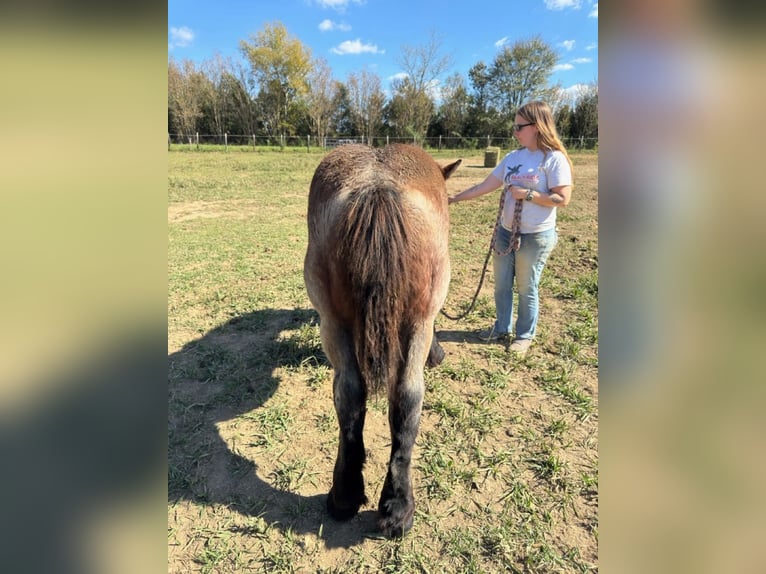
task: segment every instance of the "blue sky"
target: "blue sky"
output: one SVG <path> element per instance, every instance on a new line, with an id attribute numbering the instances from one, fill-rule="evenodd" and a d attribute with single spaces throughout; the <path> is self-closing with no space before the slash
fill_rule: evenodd
<path id="1" fill-rule="evenodd" d="M 280 22 L 316 56 L 327 60 L 335 78 L 344 82 L 350 73 L 366 69 L 379 75 L 386 90 L 391 79 L 402 71 L 397 62 L 402 45 L 419 46 L 428 42 L 432 31 L 442 40 L 442 54 L 452 56 L 453 65 L 444 76 L 460 73 L 467 80 L 467 71 L 480 60 L 489 65 L 502 45 L 539 36 L 559 54 L 559 63 L 551 78 L 552 83 L 560 82 L 565 89 L 598 81 L 598 2 L 591 0 L 515 0 L 494 3 L 456 0 L 168 0 L 168 55 L 178 60 L 188 59 L 200 63 L 217 53 L 240 61 L 239 40 L 248 40 L 267 23 Z"/>

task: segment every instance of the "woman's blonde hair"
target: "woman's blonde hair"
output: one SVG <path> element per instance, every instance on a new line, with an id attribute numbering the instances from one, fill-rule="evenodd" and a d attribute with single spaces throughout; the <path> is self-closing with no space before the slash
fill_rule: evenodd
<path id="1" fill-rule="evenodd" d="M 572 162 L 558 134 L 553 117 L 552 111 L 548 104 L 542 101 L 532 101 L 525 104 L 517 111 L 517 115 L 521 116 L 527 122 L 534 123 L 538 130 L 537 139 L 537 146 L 543 151 L 547 153 L 548 151 L 557 150 L 563 153 L 569 163 L 574 177 L 574 171 Z"/>

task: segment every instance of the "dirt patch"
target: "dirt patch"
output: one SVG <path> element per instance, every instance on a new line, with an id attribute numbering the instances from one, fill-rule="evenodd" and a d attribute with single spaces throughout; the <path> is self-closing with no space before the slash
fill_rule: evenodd
<path id="1" fill-rule="evenodd" d="M 257 202 L 246 200 L 223 200 L 221 201 L 196 201 L 170 204 L 168 208 L 168 223 L 176 223 L 203 218 L 217 218 L 224 217 L 238 219 L 244 219 L 249 217 L 258 210 Z"/>

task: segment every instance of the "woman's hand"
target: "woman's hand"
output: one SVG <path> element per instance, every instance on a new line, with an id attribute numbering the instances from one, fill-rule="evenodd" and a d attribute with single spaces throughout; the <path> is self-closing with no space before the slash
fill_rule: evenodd
<path id="1" fill-rule="evenodd" d="M 521 187 L 513 185 L 508 188 L 512 197 L 516 200 L 525 200 L 526 198 L 528 189 Z"/>
<path id="2" fill-rule="evenodd" d="M 451 204 L 475 198 L 495 190 L 502 185 L 503 181 L 490 173 L 485 180 L 480 183 L 468 188 L 453 196 L 448 198 L 448 204 Z"/>

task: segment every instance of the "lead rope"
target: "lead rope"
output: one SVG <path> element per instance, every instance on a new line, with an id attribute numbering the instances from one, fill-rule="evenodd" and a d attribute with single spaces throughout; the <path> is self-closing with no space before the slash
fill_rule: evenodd
<path id="1" fill-rule="evenodd" d="M 516 200 L 511 232 L 511 239 L 509 242 L 509 247 L 503 252 L 499 252 L 495 248 L 498 230 L 501 221 L 506 194 L 505 189 L 501 193 L 497 217 L 489 247 L 483 266 L 479 283 L 468 308 L 464 313 L 456 316 L 452 316 L 443 309 L 440 310 L 441 314 L 451 320 L 456 321 L 461 320 L 473 311 L 484 281 L 490 257 L 493 251 L 500 256 L 506 255 L 512 251 L 517 250 L 520 246 L 520 223 L 523 204 L 521 200 Z"/>
<path id="2" fill-rule="evenodd" d="M 512 251 L 516 251 L 520 248 L 521 240 L 520 228 L 521 224 L 521 217 L 523 206 L 522 200 L 515 200 L 514 211 L 511 229 L 511 235 L 508 248 L 503 253 L 496 251 L 497 255 L 507 255 Z"/>

